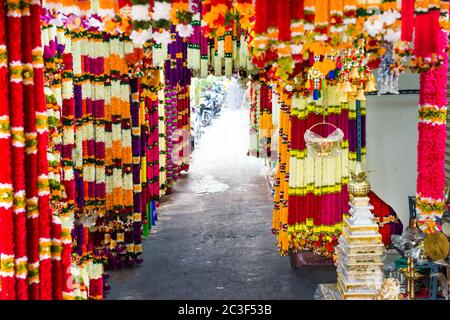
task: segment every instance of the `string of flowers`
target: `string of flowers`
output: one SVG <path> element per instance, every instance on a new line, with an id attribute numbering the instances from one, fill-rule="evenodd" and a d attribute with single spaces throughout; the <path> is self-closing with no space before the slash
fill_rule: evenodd
<path id="1" fill-rule="evenodd" d="M 342 103 L 342 95 L 333 86 L 327 88 L 326 95 L 315 101 L 311 98 L 305 99 L 294 95 L 292 98 L 289 179 L 289 205 L 287 221 L 288 227 L 288 232 L 291 236 L 290 249 L 294 251 L 301 250 L 307 250 L 328 257 L 333 255 L 335 246 L 342 227 L 343 216 L 348 212 L 348 194 L 346 187 L 348 180 L 349 155 L 348 148 L 348 141 L 350 134 L 348 122 L 348 112 L 345 111 L 346 105 Z M 313 159 L 307 155 L 305 142 L 303 138 L 304 132 L 314 124 L 321 122 L 325 113 L 327 123 L 332 123 L 343 130 L 344 138 L 340 155 L 330 158 L 321 158 Z M 327 127 L 323 127 L 318 133 L 325 137 L 330 133 Z M 326 102 L 328 104 L 327 108 L 323 107 Z"/>
<path id="2" fill-rule="evenodd" d="M 52 243 L 51 234 L 52 219 L 53 215 L 50 204 L 50 189 L 48 179 L 48 161 L 47 157 L 48 139 L 48 130 L 44 89 L 44 72 L 43 53 L 41 35 L 41 5 L 40 1 L 30 0 L 30 26 L 31 34 L 32 57 L 34 77 L 36 118 L 37 140 L 38 193 L 39 205 L 39 222 L 40 236 L 39 240 L 40 278 L 40 298 L 44 300 L 52 299 L 53 287 L 53 277 L 51 255 L 51 247 Z"/>
<path id="3" fill-rule="evenodd" d="M 290 121 L 291 99 L 285 92 L 283 87 L 279 87 L 280 97 L 280 102 L 281 104 L 279 126 L 279 139 L 278 143 L 279 149 L 279 153 L 277 165 L 277 170 L 274 181 L 274 206 L 272 224 L 272 232 L 277 236 L 279 253 L 282 255 L 287 255 L 291 244 L 291 237 L 288 232 L 288 203 L 289 199 L 290 155 L 290 142 L 291 126 Z"/>
<path id="4" fill-rule="evenodd" d="M 199 71 L 201 67 L 201 55 L 200 51 L 202 34 L 201 29 L 201 12 L 202 4 L 201 0 L 191 0 L 193 10 L 192 23 L 193 32 L 188 41 L 187 48 L 187 67 L 194 71 Z"/>
<path id="5" fill-rule="evenodd" d="M 152 34 L 151 30 L 150 7 L 148 0 L 132 0 L 132 10 L 133 30 L 131 33 L 130 38 L 138 46 L 142 47 L 144 43 L 151 39 Z"/>
<path id="6" fill-rule="evenodd" d="M 39 300 L 39 233 L 38 186 L 36 124 L 34 86 L 31 39 L 29 34 L 23 38 L 19 39 L 10 37 L 8 44 L 10 69 L 10 102 L 12 150 L 11 158 L 13 169 L 14 205 L 13 210 L 15 214 L 14 223 L 15 243 L 17 243 L 15 250 L 15 263 L 20 271 L 16 274 L 17 298 L 22 299 L 34 298 Z M 10 34 L 20 34 L 26 27 L 30 28 L 30 8 L 21 2 L 7 1 L 8 19 L 7 29 Z M 30 108 L 28 113 L 24 113 L 25 107 Z"/>
<path id="7" fill-rule="evenodd" d="M 160 173 L 159 177 L 160 191 L 160 197 L 166 193 L 168 184 L 167 183 L 167 129 L 166 131 L 167 123 L 167 117 L 165 99 L 166 99 L 165 92 L 165 86 L 161 86 L 158 91 L 158 127 L 159 139 L 158 143 L 160 152 L 159 157 L 159 161 Z M 165 81 L 162 78 L 161 81 Z"/>
<path id="8" fill-rule="evenodd" d="M 445 211 L 444 187 L 445 179 L 444 163 L 445 149 L 447 100 L 446 96 L 448 65 L 448 56 L 446 53 L 443 63 L 440 67 L 421 73 L 420 77 L 419 112 L 419 119 L 418 128 L 419 132 L 418 151 L 418 170 L 417 185 L 416 206 L 419 216 L 418 223 L 421 230 L 427 233 L 433 233 L 441 229 L 440 219 Z M 448 45 L 448 41 L 447 34 L 442 31 L 438 34 L 438 54 L 443 54 Z"/>
<path id="9" fill-rule="evenodd" d="M 62 149 L 61 153 L 62 161 L 62 181 L 64 188 L 64 195 L 65 208 L 61 213 L 61 233 L 62 249 L 61 256 L 62 266 L 64 274 L 63 279 L 63 299 L 74 299 L 71 277 L 71 269 L 72 239 L 71 232 L 73 225 L 75 206 L 75 184 L 74 173 L 73 152 L 75 145 L 75 103 L 73 89 L 73 68 L 72 45 L 72 38 L 70 32 L 65 31 L 65 49 L 63 55 L 62 86 L 62 108 L 61 112 L 62 124 Z"/>
<path id="10" fill-rule="evenodd" d="M 172 2 L 171 17 L 171 23 L 176 26 L 176 30 L 180 37 L 187 38 L 191 36 L 194 32 L 193 27 L 191 24 L 193 19 L 193 11 L 197 8 L 193 8 L 193 4 L 191 4 L 189 0 L 175 0 Z"/>
<path id="11" fill-rule="evenodd" d="M 152 37 L 155 43 L 162 45 L 167 45 L 172 41 L 171 36 L 170 29 L 171 25 L 170 21 L 171 17 L 172 4 L 170 0 L 155 0 L 153 5 L 152 16 L 151 15 L 153 31 Z"/>
<path id="12" fill-rule="evenodd" d="M 18 154 L 18 150 L 12 151 L 17 148 L 17 140 L 15 141 L 16 147 L 11 144 L 13 140 L 11 128 L 14 116 L 9 109 L 10 104 L 9 91 L 19 85 L 21 80 L 21 74 L 16 72 L 9 73 L 10 69 L 13 71 L 18 67 L 13 66 L 21 62 L 14 49 L 8 50 L 11 39 L 11 34 L 9 31 L 11 16 L 7 17 L 7 12 L 15 12 L 11 2 L 6 2 L 10 6 L 0 5 L 0 144 L 3 156 L 0 159 L 0 187 L 2 194 L 5 194 L 0 203 L 0 279 L 1 283 L 0 294 L 0 300 L 12 300 L 18 298 L 27 299 L 27 292 L 26 251 L 16 253 L 18 246 L 14 247 L 15 241 L 15 232 L 14 228 L 18 217 L 17 209 L 21 209 L 20 215 L 24 215 L 23 208 L 18 208 L 17 203 L 13 204 L 13 199 L 17 200 L 17 194 L 14 196 L 14 191 L 17 186 L 23 190 L 25 186 L 16 184 L 24 180 L 13 180 L 12 164 L 13 156 L 13 152 Z M 15 265 L 22 260 L 25 265 L 25 272 L 18 268 L 20 278 L 22 273 L 26 278 L 20 281 L 24 284 L 17 286 L 21 290 L 17 290 L 23 294 L 16 296 L 16 286 Z M 15 261 L 15 257 L 22 259 Z M 10 98 L 15 98 L 13 93 Z M 20 166 L 15 169 L 20 169 Z"/>
<path id="13" fill-rule="evenodd" d="M 59 217 L 64 206 L 63 199 L 63 187 L 61 183 L 62 173 L 61 159 L 62 139 L 61 127 L 62 91 L 62 52 L 65 46 L 59 46 L 59 50 L 52 51 L 50 43 L 54 45 L 58 40 L 56 26 L 50 25 L 43 28 L 42 32 L 44 41 L 43 43 L 45 67 L 45 87 L 49 143 L 47 155 L 49 166 L 49 173 L 50 199 L 53 212 L 52 235 L 52 262 L 55 275 L 53 293 L 53 297 L 58 300 L 63 300 L 62 292 L 63 274 L 61 256 L 62 247 L 61 238 L 61 221 Z"/>

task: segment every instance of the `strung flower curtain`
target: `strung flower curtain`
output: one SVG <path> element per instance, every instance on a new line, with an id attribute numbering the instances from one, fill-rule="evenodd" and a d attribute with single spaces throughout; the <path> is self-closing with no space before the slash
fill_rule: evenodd
<path id="1" fill-rule="evenodd" d="M 46 115 L 46 102 L 44 92 L 44 69 L 41 40 L 40 17 L 40 1 L 6 1 L 0 5 L 0 78 L 1 84 L 0 101 L 2 129 L 0 140 L 2 144 L 1 187 L 3 196 L 0 208 L 0 299 L 53 299 L 53 283 L 58 281 L 52 268 L 58 269 L 58 260 L 52 260 L 52 255 L 59 245 L 57 221 L 53 221 L 50 203 L 50 191 L 48 179 L 48 168 L 47 151 L 49 138 Z"/>
<path id="2" fill-rule="evenodd" d="M 283 256 L 290 250 L 295 251 L 311 251 L 327 257 L 332 257 L 342 226 L 343 217 L 348 213 L 348 194 L 347 187 L 349 172 L 356 167 L 358 143 L 363 156 L 357 161 L 364 161 L 365 147 L 364 137 L 358 142 L 358 130 L 356 124 L 356 103 L 361 104 L 361 102 L 343 102 L 343 94 L 336 90 L 336 87 L 330 86 L 327 90 L 326 95 L 316 101 L 312 98 L 304 98 L 285 90 L 281 91 L 282 113 L 280 117 L 280 138 L 281 151 L 275 183 L 275 203 L 273 223 L 273 232 L 277 234 L 280 252 Z M 338 127 L 344 132 L 344 138 L 340 145 L 341 151 L 337 156 L 318 158 L 313 158 L 308 153 L 303 134 L 314 125 L 321 124 L 324 119 L 335 126 L 319 125 L 313 132 L 325 138 Z M 359 113 L 360 118 L 364 119 L 365 109 L 363 105 Z M 360 119 L 361 127 L 359 132 L 365 132 L 365 123 Z"/>

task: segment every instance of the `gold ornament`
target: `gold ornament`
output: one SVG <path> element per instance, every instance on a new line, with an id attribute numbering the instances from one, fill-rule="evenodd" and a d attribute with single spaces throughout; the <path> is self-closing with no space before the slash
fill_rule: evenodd
<path id="1" fill-rule="evenodd" d="M 365 92 L 375 92 L 376 90 L 375 82 L 371 79 L 369 79 L 369 80 L 366 84 L 365 88 Z"/>
<path id="2" fill-rule="evenodd" d="M 356 98 L 356 100 L 365 101 L 366 99 L 364 92 L 365 91 L 361 89 L 359 90 L 358 90 Z"/>
<path id="3" fill-rule="evenodd" d="M 353 91 L 353 90 L 351 85 L 349 81 L 346 81 L 343 88 L 343 92 L 348 93 L 354 92 Z"/>
<path id="4" fill-rule="evenodd" d="M 359 163 L 358 164 L 355 172 L 351 172 L 351 180 L 348 185 L 348 188 L 349 194 L 354 196 L 355 197 L 366 197 L 370 192 L 370 184 L 368 180 L 367 179 L 367 174 L 364 172 L 362 170 Z"/>
<path id="5" fill-rule="evenodd" d="M 414 259 L 410 257 L 408 257 L 407 262 L 407 267 L 405 268 L 401 268 L 400 271 L 404 274 L 407 281 L 406 291 L 408 298 L 408 299 L 413 300 L 415 299 L 415 281 L 421 278 L 423 276 L 415 270 Z"/>
<path id="6" fill-rule="evenodd" d="M 434 260 L 441 260 L 448 256 L 449 252 L 449 242 L 447 238 L 444 234 L 440 232 L 435 232 L 437 233 L 427 234 L 425 238 L 424 243 L 425 254 L 430 258 Z"/>
<path id="7" fill-rule="evenodd" d="M 354 67 L 351 72 L 350 77 L 354 79 L 358 79 L 359 77 L 359 73 L 357 68 L 355 67 Z"/>

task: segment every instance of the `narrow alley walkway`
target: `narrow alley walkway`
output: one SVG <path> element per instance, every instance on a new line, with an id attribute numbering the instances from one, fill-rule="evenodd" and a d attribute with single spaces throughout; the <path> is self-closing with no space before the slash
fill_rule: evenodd
<path id="1" fill-rule="evenodd" d="M 300 270 L 291 270 L 289 258 L 278 256 L 275 237 L 271 233 L 272 197 L 261 160 L 246 156 L 248 145 L 248 110 L 230 111 L 223 110 L 221 114 L 205 132 L 193 155 L 190 172 L 176 183 L 173 194 L 164 197 L 158 212 L 158 224 L 155 232 L 146 240 L 144 248 L 144 263 L 140 266 L 111 272 L 110 284 L 113 289 L 106 299 L 312 299 L 318 283 L 335 282 L 334 267 L 310 267 Z"/>

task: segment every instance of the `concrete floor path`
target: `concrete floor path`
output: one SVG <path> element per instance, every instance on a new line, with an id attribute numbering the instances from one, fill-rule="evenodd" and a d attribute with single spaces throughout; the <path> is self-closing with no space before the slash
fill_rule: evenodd
<path id="1" fill-rule="evenodd" d="M 336 282 L 335 267 L 307 267 L 295 270 L 291 268 L 289 258 L 279 256 L 276 247 L 276 238 L 271 233 L 272 198 L 261 160 L 246 156 L 248 145 L 248 110 L 224 111 L 207 130 L 193 153 L 190 171 L 177 182 L 171 195 L 165 196 L 158 211 L 158 220 L 156 229 L 143 244 L 144 263 L 140 266 L 111 272 L 111 290 L 106 299 L 296 299 L 311 299 L 318 284 Z"/>

